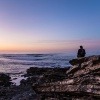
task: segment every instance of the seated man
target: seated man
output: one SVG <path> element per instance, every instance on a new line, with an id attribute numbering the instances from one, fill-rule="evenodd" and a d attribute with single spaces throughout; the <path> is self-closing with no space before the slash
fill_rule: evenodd
<path id="1" fill-rule="evenodd" d="M 85 49 L 83 49 L 83 46 L 80 46 L 80 49 L 78 50 L 77 57 L 85 57 L 86 51 L 85 53 Z"/>

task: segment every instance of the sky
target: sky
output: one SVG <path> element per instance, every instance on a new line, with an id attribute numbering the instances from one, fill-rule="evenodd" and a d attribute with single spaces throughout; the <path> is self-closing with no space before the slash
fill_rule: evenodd
<path id="1" fill-rule="evenodd" d="M 19 53 L 38 53 L 42 52 L 47 53 L 45 52 L 51 53 L 56 52 L 71 52 L 76 51 L 79 47 L 82 44 L 87 51 L 92 51 L 99 52 L 100 48 L 100 0 L 0 0 L 0 52 L 3 53 L 10 53 L 14 52 Z"/>

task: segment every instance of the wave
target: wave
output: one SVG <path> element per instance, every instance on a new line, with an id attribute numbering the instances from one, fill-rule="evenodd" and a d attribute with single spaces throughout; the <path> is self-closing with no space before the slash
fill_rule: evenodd
<path id="1" fill-rule="evenodd" d="M 66 54 L 1 54 L 0 57 L 0 72 L 11 73 L 18 73 L 23 72 L 23 74 L 26 70 L 27 69 L 30 67 L 65 67 L 70 66 L 69 61 L 69 60 L 73 59 L 73 56 L 69 56 Z"/>

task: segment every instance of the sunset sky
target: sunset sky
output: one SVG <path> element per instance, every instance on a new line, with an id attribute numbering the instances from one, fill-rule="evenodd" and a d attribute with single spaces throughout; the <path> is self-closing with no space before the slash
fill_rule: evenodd
<path id="1" fill-rule="evenodd" d="M 27 52 L 30 53 L 35 53 L 46 52 L 50 53 L 57 52 L 71 52 L 75 51 L 80 47 L 78 46 L 83 45 L 87 50 L 88 51 L 94 51 L 98 52 L 100 49 L 100 0 L 0 0 L 0 52 L 3 53 L 14 53 L 12 52 L 21 53 Z"/>

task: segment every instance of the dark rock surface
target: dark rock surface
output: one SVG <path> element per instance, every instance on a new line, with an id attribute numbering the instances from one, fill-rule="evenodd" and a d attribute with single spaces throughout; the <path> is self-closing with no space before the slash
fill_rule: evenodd
<path id="1" fill-rule="evenodd" d="M 60 67 L 52 68 L 41 68 L 33 67 L 29 67 L 31 68 L 27 69 L 27 74 L 24 76 L 29 76 L 38 75 L 51 74 L 55 73 L 53 74 L 58 73 L 56 74 L 60 73 L 61 74 L 62 73 L 63 74 L 67 73 L 65 72 L 71 67 L 63 68 L 58 68 Z"/>
<path id="2" fill-rule="evenodd" d="M 66 75 L 66 71 L 70 68 L 37 68 L 32 67 L 27 70 L 27 74 L 23 76 L 27 76 L 28 77 L 27 80 L 23 80 L 25 79 L 21 80 L 20 84 L 21 83 L 19 86 L 15 86 L 14 84 L 7 84 L 10 83 L 11 78 L 7 75 L 3 74 L 0 75 L 0 82 L 2 82 L 0 89 L 0 100 L 36 100 L 38 99 L 38 95 L 36 94 L 32 88 L 32 84 L 34 84 L 32 83 L 37 84 L 37 83 L 42 84 L 48 82 L 54 82 L 60 80 L 65 79 Z"/>
<path id="3" fill-rule="evenodd" d="M 0 87 L 0 100 L 37 100 L 37 96 L 34 92 L 30 86 L 24 86 L 20 85 L 22 86 L 16 86 L 4 87 Z"/>
<path id="4" fill-rule="evenodd" d="M 70 62 L 73 66 L 67 71 L 66 72 L 66 78 L 62 79 L 64 80 L 59 80 L 55 82 L 46 82 L 48 83 L 44 82 L 43 84 L 33 84 L 33 90 L 41 96 L 41 100 L 46 100 L 43 98 L 49 98 L 48 100 L 50 100 L 50 98 L 49 97 L 55 98 L 53 99 L 56 100 L 86 100 L 100 100 L 100 56 L 89 56 L 91 57 L 87 57 L 76 59 L 71 60 Z"/>
<path id="5" fill-rule="evenodd" d="M 9 86 L 11 85 L 11 81 L 10 83 L 11 80 L 11 76 L 10 78 L 8 75 L 1 73 L 0 74 L 0 86 L 6 86 L 4 87 Z"/>

